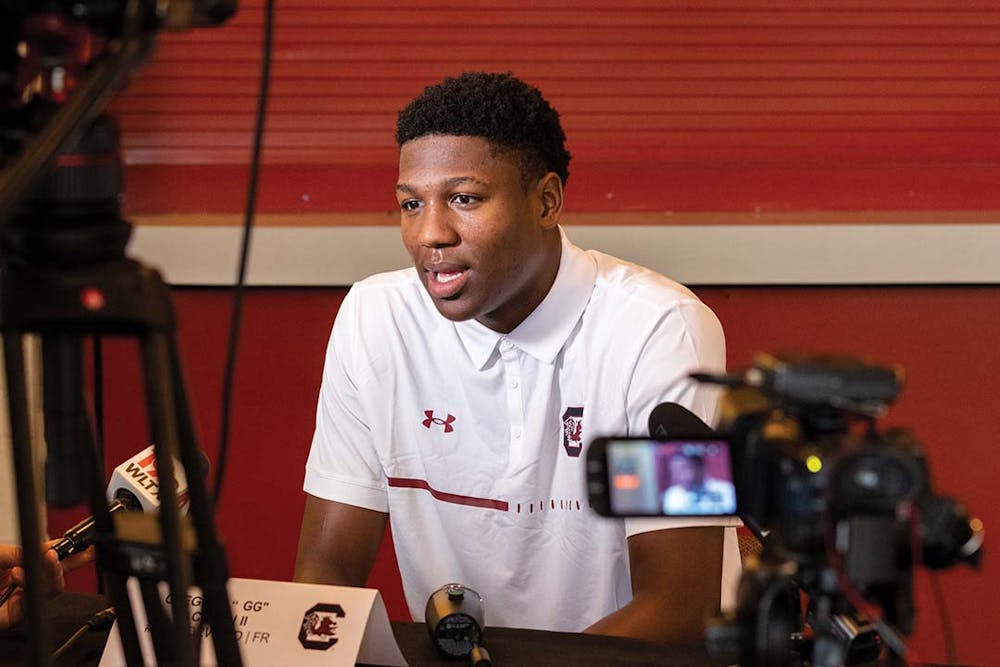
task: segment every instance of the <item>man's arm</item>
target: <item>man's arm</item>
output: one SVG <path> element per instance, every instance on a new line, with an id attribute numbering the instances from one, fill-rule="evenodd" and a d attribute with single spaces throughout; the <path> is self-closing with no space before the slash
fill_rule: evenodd
<path id="1" fill-rule="evenodd" d="M 294 575 L 294 581 L 363 587 L 372 568 L 385 531 L 388 514 L 324 499 L 308 494 L 302 522 Z"/>
<path id="2" fill-rule="evenodd" d="M 634 637 L 666 642 L 701 642 L 706 622 L 718 611 L 721 595 L 725 529 L 720 526 L 666 528 L 633 534 L 628 539 L 633 601 L 588 628 L 587 632 Z M 690 381 L 677 381 L 693 370 L 724 370 L 726 361 L 725 342 L 721 324 L 709 308 L 695 298 L 683 298 L 676 302 L 648 335 L 641 355 L 631 372 L 626 403 L 630 433 L 637 436 L 647 433 L 648 417 L 660 402 L 673 402 L 687 408 L 707 423 L 714 424 L 719 393 L 717 388 Z"/>
<path id="3" fill-rule="evenodd" d="M 701 642 L 707 621 L 719 611 L 724 534 L 723 527 L 692 527 L 660 530 L 635 534 L 628 539 L 633 599 L 630 603 L 586 629 L 587 633 L 635 637 L 659 642 L 688 643 Z"/>

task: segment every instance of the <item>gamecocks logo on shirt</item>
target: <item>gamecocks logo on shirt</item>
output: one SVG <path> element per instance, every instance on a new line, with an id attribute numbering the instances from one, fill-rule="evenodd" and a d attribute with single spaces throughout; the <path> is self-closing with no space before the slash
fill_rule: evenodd
<path id="1" fill-rule="evenodd" d="M 452 424 L 456 421 L 456 417 L 448 413 L 445 419 L 434 416 L 434 412 L 431 410 L 425 410 L 424 413 L 426 417 L 422 422 L 423 426 L 428 429 L 431 429 L 432 425 L 438 425 L 443 426 L 444 433 L 450 433 L 454 431 Z"/>
<path id="2" fill-rule="evenodd" d="M 582 439 L 582 427 L 583 407 L 568 407 L 562 416 L 563 432 L 563 446 L 568 456 L 573 457 L 579 457 L 581 453 L 583 444 Z"/>
<path id="3" fill-rule="evenodd" d="M 345 612 L 342 606 L 338 604 L 319 603 L 305 612 L 300 628 L 298 639 L 304 648 L 314 650 L 327 650 L 339 641 L 336 634 L 339 619 L 345 617 Z"/>

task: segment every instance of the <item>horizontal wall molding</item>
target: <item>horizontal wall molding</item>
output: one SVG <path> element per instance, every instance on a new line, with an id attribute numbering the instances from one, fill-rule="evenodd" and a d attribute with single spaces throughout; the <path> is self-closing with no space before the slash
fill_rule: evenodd
<path id="1" fill-rule="evenodd" d="M 908 224 L 1000 224 L 1000 210 L 904 210 L 867 210 L 863 211 L 750 211 L 661 211 L 657 212 L 635 211 L 564 212 L 560 222 L 565 226 L 626 226 L 769 225 L 885 225 Z M 323 227 L 338 226 L 359 227 L 386 226 L 395 228 L 399 223 L 399 214 L 396 209 L 383 212 L 266 213 L 255 216 L 255 225 L 259 227 Z M 167 213 L 159 214 L 136 215 L 131 218 L 140 226 L 243 226 L 243 215 L 230 213 Z"/>
<path id="2" fill-rule="evenodd" d="M 1000 215 L 971 212 L 939 212 L 899 218 L 882 213 L 848 214 L 787 214 L 714 216 L 724 224 L 703 224 L 709 214 L 618 214 L 600 217 L 616 224 L 595 224 L 597 216 L 581 214 L 567 216 L 565 228 L 571 240 L 581 247 L 594 248 L 646 266 L 684 283 L 694 285 L 799 285 L 1000 284 L 1000 221 Z M 258 286 L 346 286 L 371 274 L 408 266 L 409 258 L 401 244 L 395 216 L 380 213 L 354 216 L 263 216 L 253 236 L 247 284 Z M 133 256 L 161 269 L 170 284 L 215 286 L 232 284 L 236 277 L 240 233 L 237 216 L 161 216 L 139 218 L 130 250 Z M 831 215 L 842 222 L 831 223 Z"/>

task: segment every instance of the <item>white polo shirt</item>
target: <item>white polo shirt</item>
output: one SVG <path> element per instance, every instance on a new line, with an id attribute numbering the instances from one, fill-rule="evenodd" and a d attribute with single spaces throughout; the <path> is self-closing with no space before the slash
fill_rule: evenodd
<path id="1" fill-rule="evenodd" d="M 414 620 L 421 620 L 429 594 L 447 582 L 461 582 L 484 596 L 487 625 L 578 632 L 631 600 L 626 536 L 666 526 L 703 525 L 705 520 L 650 519 L 628 520 L 601 518 L 588 508 L 584 445 L 600 435 L 646 435 L 648 415 L 663 400 L 683 404 L 710 423 L 714 417 L 717 392 L 678 378 L 693 369 L 725 368 L 724 335 L 716 317 L 686 288 L 647 269 L 571 245 L 564 235 L 560 265 L 553 287 L 540 305 L 512 333 L 498 334 L 473 320 L 455 323 L 440 316 L 413 268 L 373 276 L 352 286 L 338 313 L 328 348 L 317 412 L 317 426 L 306 468 L 304 491 L 322 498 L 388 513 L 407 603 Z M 735 535 L 729 536 L 725 580 L 739 574 Z"/>

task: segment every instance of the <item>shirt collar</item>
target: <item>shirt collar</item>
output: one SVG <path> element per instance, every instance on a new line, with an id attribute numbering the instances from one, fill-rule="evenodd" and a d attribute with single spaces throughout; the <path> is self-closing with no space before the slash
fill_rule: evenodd
<path id="1" fill-rule="evenodd" d="M 582 250 L 571 243 L 560 227 L 562 243 L 559 269 L 553 284 L 545 298 L 525 320 L 508 334 L 501 334 L 490 329 L 473 319 L 454 323 L 456 330 L 472 361 L 480 370 L 485 368 L 501 339 L 505 338 L 522 350 L 541 361 L 551 365 L 568 339 L 583 313 L 592 293 L 597 271 L 596 261 Z"/>

